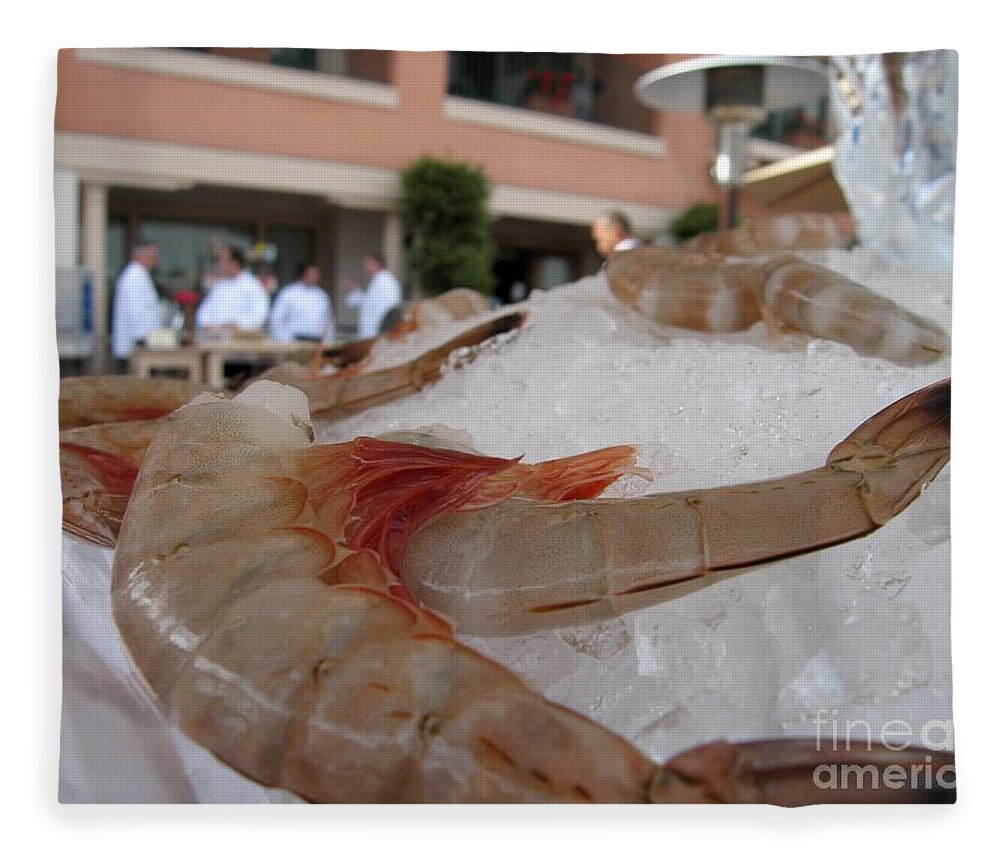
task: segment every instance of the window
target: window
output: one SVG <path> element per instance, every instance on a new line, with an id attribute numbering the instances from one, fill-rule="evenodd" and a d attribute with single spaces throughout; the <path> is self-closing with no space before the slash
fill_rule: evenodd
<path id="1" fill-rule="evenodd" d="M 269 225 L 266 231 L 266 243 L 275 249 L 276 257 L 271 266 L 281 286 L 293 281 L 298 272 L 300 265 L 314 260 L 315 248 L 315 231 L 311 228 L 292 225 Z"/>
<path id="2" fill-rule="evenodd" d="M 754 137 L 786 144 L 804 149 L 813 149 L 828 143 L 828 98 L 824 97 L 816 102 L 800 107 L 769 113 L 764 122 L 753 131 Z"/>
<path id="3" fill-rule="evenodd" d="M 308 70 L 317 70 L 317 50 L 313 49 L 291 48 L 271 48 L 269 60 L 271 64 L 284 67 Z"/>
<path id="4" fill-rule="evenodd" d="M 652 127 L 652 113 L 638 102 L 633 93 L 634 82 L 649 69 L 630 55 L 581 54 L 546 52 L 450 52 L 448 94 L 456 96 L 635 131 L 649 133 Z"/>
<path id="5" fill-rule="evenodd" d="M 241 48 L 201 47 L 183 49 L 219 57 L 227 57 L 292 69 L 318 72 L 380 83 L 389 83 L 391 78 L 391 51 L 294 48 L 287 47 L 265 48 Z"/>

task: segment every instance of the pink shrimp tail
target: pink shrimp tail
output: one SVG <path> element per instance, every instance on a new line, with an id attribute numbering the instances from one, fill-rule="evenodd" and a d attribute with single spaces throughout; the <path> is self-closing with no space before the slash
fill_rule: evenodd
<path id="1" fill-rule="evenodd" d="M 352 550 L 372 550 L 391 571 L 396 571 L 407 538 L 424 523 L 443 512 L 460 508 L 490 476 L 509 468 L 515 461 L 360 437 L 349 443 L 315 447 L 305 452 L 307 483 L 316 510 L 326 528 L 339 531 L 335 537 Z"/>
<path id="2" fill-rule="evenodd" d="M 463 509 L 488 506 L 512 495 L 548 502 L 562 502 L 595 498 L 624 475 L 634 474 L 650 480 L 649 472 L 635 465 L 636 447 L 623 445 L 610 447 L 535 464 L 517 463 L 505 471 L 488 479 L 483 488 Z M 494 492 L 499 498 L 491 497 Z"/>
<path id="3" fill-rule="evenodd" d="M 504 459 L 361 437 L 352 442 L 314 447 L 304 452 L 306 480 L 316 512 L 333 538 L 356 552 L 369 551 L 384 565 L 393 584 L 407 540 L 419 528 L 444 512 L 489 507 L 514 495 L 552 502 L 593 498 L 625 473 L 642 473 L 634 465 L 635 448 L 619 446 L 533 465 L 520 464 L 519 459 Z M 382 575 L 371 561 L 358 558 L 342 571 L 350 581 L 374 584 Z"/>

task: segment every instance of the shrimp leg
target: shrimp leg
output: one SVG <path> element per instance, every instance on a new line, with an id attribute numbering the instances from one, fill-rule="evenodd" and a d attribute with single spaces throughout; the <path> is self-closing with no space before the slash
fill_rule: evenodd
<path id="1" fill-rule="evenodd" d="M 824 467 L 780 479 L 713 489 L 551 505 L 514 497 L 487 509 L 447 512 L 414 532 L 402 552 L 398 573 L 417 600 L 452 619 L 463 632 L 502 634 L 572 623 L 587 623 L 674 597 L 761 563 L 816 550 L 869 534 L 905 508 L 938 473 L 949 459 L 950 381 L 943 381 L 909 395 L 873 416 L 833 449 Z"/>

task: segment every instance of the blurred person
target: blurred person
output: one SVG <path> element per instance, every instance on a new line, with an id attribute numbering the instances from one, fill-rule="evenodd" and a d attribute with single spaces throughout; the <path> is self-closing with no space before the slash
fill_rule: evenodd
<path id="1" fill-rule="evenodd" d="M 629 250 L 640 246 L 642 242 L 636 235 L 627 216 L 620 212 L 611 212 L 598 217 L 593 223 L 591 232 L 597 251 L 606 259 L 610 257 L 612 253 Z"/>
<path id="2" fill-rule="evenodd" d="M 400 284 L 393 274 L 386 268 L 385 259 L 379 252 L 371 251 L 366 254 L 363 262 L 365 271 L 369 278 L 368 286 L 362 290 L 350 280 L 345 280 L 341 285 L 348 291 L 345 297 L 348 306 L 359 309 L 357 338 L 364 339 L 377 336 L 382 329 L 383 321 L 389 312 L 402 304 L 402 292 Z"/>
<path id="3" fill-rule="evenodd" d="M 495 290 L 493 296 L 493 306 L 518 303 L 527 299 L 530 290 L 524 280 L 518 279 L 510 283 L 500 283 Z"/>
<path id="4" fill-rule="evenodd" d="M 217 253 L 218 268 L 222 277 L 211 288 L 198 307 L 195 318 L 197 327 L 203 331 L 218 332 L 240 332 L 249 333 L 261 331 L 267 323 L 270 301 L 267 291 L 256 277 L 247 270 L 245 256 L 241 249 L 234 245 L 221 247 Z"/>
<path id="5" fill-rule="evenodd" d="M 327 343 L 334 342 L 336 335 L 336 327 L 329 295 L 320 285 L 321 275 L 320 268 L 314 263 L 308 262 L 299 265 L 296 280 L 282 288 L 278 293 L 271 311 L 269 323 L 269 336 L 275 340 L 287 342 L 302 340 Z"/>
<path id="6" fill-rule="evenodd" d="M 508 294 L 507 303 L 517 303 L 527 300 L 529 293 L 529 289 L 526 283 L 522 280 L 518 280 L 511 285 Z"/>
<path id="7" fill-rule="evenodd" d="M 159 296 L 151 275 L 159 260 L 159 249 L 154 243 L 142 242 L 133 247 L 130 263 L 124 269 L 116 282 L 114 291 L 111 342 L 113 354 L 118 363 L 118 372 L 126 372 L 125 364 L 136 344 L 145 340 L 149 332 L 162 326 L 162 313 Z"/>

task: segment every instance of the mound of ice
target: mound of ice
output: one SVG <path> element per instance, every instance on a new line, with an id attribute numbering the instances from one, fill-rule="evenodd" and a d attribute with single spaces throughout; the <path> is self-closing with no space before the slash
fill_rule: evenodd
<path id="1" fill-rule="evenodd" d="M 901 718 L 918 734 L 922 725 L 950 718 L 949 581 L 949 485 L 947 468 L 908 510 L 871 537 L 797 559 L 766 565 L 683 598 L 601 625 L 506 638 L 464 637 L 467 643 L 515 670 L 551 698 L 602 722 L 660 759 L 705 739 L 842 733 L 851 720 L 871 723 L 876 739 L 881 726 Z M 761 323 L 747 332 L 713 336 L 653 324 L 613 297 L 601 275 L 541 294 L 519 306 L 529 313 L 525 330 L 418 394 L 318 429 L 319 439 L 332 441 L 438 423 L 464 430 L 480 452 L 532 462 L 614 444 L 637 444 L 640 464 L 653 472 L 652 484 L 631 476 L 610 488 L 610 496 L 743 483 L 821 466 L 831 448 L 867 418 L 894 400 L 950 374 L 949 358 L 915 369 L 856 354 L 843 344 L 791 335 L 776 340 Z M 874 254 L 860 250 L 813 252 L 808 256 L 950 330 L 951 276 L 890 267 Z M 393 354 L 393 362 L 448 339 L 468 322 L 424 337 L 413 335 Z"/>
<path id="2" fill-rule="evenodd" d="M 749 571 L 673 601 L 600 624 L 505 638 L 463 637 L 468 644 L 515 671 L 550 698 L 606 725 L 660 760 L 704 740 L 854 733 L 905 724 L 917 739 L 923 727 L 950 723 L 949 574 L 949 483 L 947 468 L 905 512 L 868 538 Z M 739 483 L 779 476 L 821 465 L 832 447 L 869 416 L 905 394 L 950 375 L 949 358 L 915 369 L 857 355 L 841 344 L 790 336 L 775 340 L 761 324 L 744 333 L 716 336 L 656 326 L 614 298 L 600 275 L 542 294 L 517 308 L 528 311 L 528 326 L 445 373 L 442 381 L 414 395 L 314 429 L 322 442 L 446 424 L 482 453 L 534 462 L 616 444 L 634 444 L 653 481 L 628 476 L 608 491 L 617 496 Z M 111 554 L 66 537 L 63 544 L 66 615 L 73 634 L 97 646 L 111 667 L 125 671 L 128 665 L 106 604 Z M 950 276 L 890 267 L 868 252 L 829 251 L 810 256 L 950 330 Z M 170 727 L 169 731 L 197 797 L 204 801 L 278 800 L 289 796 L 248 783 Z M 375 358 L 381 366 L 405 361 L 470 325 L 466 322 L 407 338 Z"/>

